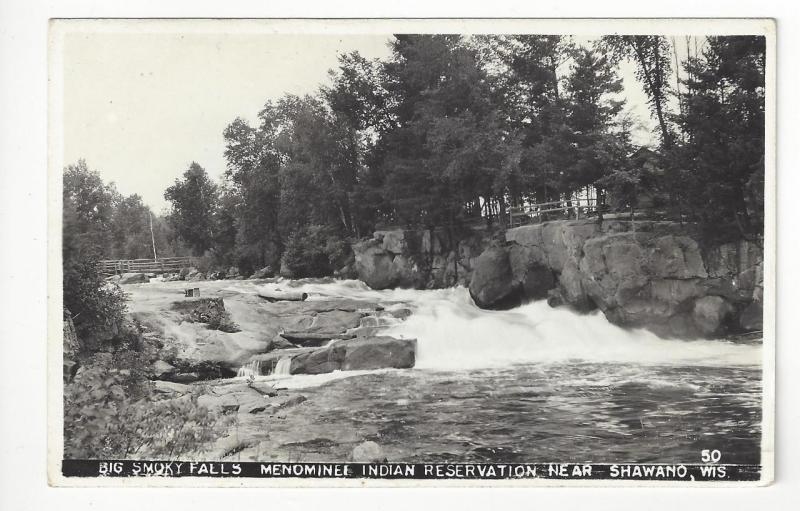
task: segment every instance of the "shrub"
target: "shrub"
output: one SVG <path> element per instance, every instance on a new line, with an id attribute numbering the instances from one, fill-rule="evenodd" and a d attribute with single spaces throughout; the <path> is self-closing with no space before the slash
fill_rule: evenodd
<path id="1" fill-rule="evenodd" d="M 217 438 L 217 427 L 224 427 L 216 415 L 198 404 L 199 390 L 180 398 L 157 400 L 153 393 L 151 384 L 145 377 L 147 370 L 140 356 L 135 352 L 124 354 L 101 353 L 88 365 L 83 367 L 71 384 L 65 386 L 64 403 L 64 449 L 66 458 L 84 459 L 146 457 L 170 459 L 204 451 L 210 442 Z"/>
<path id="2" fill-rule="evenodd" d="M 96 261 L 92 259 L 84 260 L 77 259 L 64 262 L 63 287 L 63 305 L 71 312 L 77 336 L 82 339 L 103 336 L 104 332 L 115 331 L 122 322 L 126 307 L 126 295 L 119 287 L 105 283 L 97 269 Z"/>
<path id="3" fill-rule="evenodd" d="M 341 266 L 349 253 L 349 245 L 342 237 L 328 227 L 319 225 L 312 225 L 295 230 L 289 237 L 281 261 L 281 272 L 296 278 L 332 276 L 334 270 Z"/>
<path id="4" fill-rule="evenodd" d="M 185 320 L 191 322 L 206 323 L 209 329 L 232 333 L 241 331 L 236 323 L 232 321 L 230 315 L 225 308 L 223 298 L 202 298 L 195 300 L 176 302 L 173 305 L 173 309 L 183 312 Z"/>

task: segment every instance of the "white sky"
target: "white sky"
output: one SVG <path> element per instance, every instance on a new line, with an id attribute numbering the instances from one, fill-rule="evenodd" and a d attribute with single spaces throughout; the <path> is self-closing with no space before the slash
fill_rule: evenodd
<path id="1" fill-rule="evenodd" d="M 286 93 L 301 94 L 316 92 L 320 84 L 328 82 L 327 70 L 337 66 L 337 54 L 358 50 L 366 58 L 387 57 L 389 35 L 263 34 L 188 33 L 184 34 L 84 32 L 65 34 L 63 48 L 64 76 L 63 82 L 64 162 L 68 165 L 83 157 L 91 169 L 98 170 L 107 182 L 114 182 L 124 195 L 137 193 L 158 213 L 168 206 L 162 193 L 195 160 L 216 178 L 225 170 L 223 129 L 239 115 L 253 123 L 265 101 L 278 99 Z M 633 74 L 633 65 L 624 64 L 621 70 L 629 106 L 644 125 L 637 142 L 646 142 L 652 123 L 645 102 L 645 95 Z"/>

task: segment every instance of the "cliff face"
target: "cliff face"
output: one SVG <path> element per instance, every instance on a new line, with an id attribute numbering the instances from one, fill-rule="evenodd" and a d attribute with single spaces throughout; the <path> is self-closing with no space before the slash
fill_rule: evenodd
<path id="1" fill-rule="evenodd" d="M 498 298 L 500 304 L 540 297 L 546 287 L 551 305 L 566 304 L 580 310 L 601 309 L 611 322 L 628 327 L 643 327 L 663 336 L 686 338 L 719 336 L 732 333 L 761 329 L 763 293 L 763 252 L 757 245 L 744 241 L 703 249 L 684 226 L 667 222 L 631 222 L 610 220 L 600 225 L 592 221 L 561 221 L 520 227 L 506 231 L 507 246 L 494 248 L 507 255 L 511 283 L 506 287 L 506 295 Z M 482 274 L 496 271 L 496 265 L 485 265 L 480 258 L 469 289 L 479 306 L 494 307 L 495 296 L 481 296 Z M 552 283 L 544 275 L 551 271 Z"/>
<path id="2" fill-rule="evenodd" d="M 383 289 L 399 287 L 421 289 L 443 288 L 458 285 L 469 285 L 474 267 L 478 257 L 488 244 L 488 233 L 481 230 L 467 231 L 454 236 L 438 230 L 412 231 L 400 230 L 376 231 L 372 239 L 356 243 L 353 247 L 355 258 L 354 268 L 359 278 L 373 289 Z"/>
<path id="3" fill-rule="evenodd" d="M 428 288 L 467 285 L 476 304 L 483 308 L 509 308 L 529 300 L 547 298 L 552 306 L 566 305 L 581 311 L 601 310 L 611 322 L 622 326 L 646 328 L 662 336 L 683 338 L 712 337 L 761 329 L 763 294 L 763 251 L 758 245 L 744 241 L 701 249 L 698 239 L 686 226 L 668 222 L 606 220 L 600 225 L 592 220 L 546 222 L 507 230 L 504 242 L 492 241 L 486 233 L 475 232 L 452 245 L 445 244 L 440 234 L 429 232 L 389 231 L 377 232 L 374 238 L 354 246 L 358 277 L 374 289 L 397 287 Z"/>

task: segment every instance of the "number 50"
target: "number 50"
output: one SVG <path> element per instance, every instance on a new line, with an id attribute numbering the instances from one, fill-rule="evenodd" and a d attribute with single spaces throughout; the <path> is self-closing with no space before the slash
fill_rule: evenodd
<path id="1" fill-rule="evenodd" d="M 721 452 L 718 450 L 711 450 L 705 449 L 701 451 L 701 458 L 704 463 L 716 463 L 720 461 L 721 457 Z"/>

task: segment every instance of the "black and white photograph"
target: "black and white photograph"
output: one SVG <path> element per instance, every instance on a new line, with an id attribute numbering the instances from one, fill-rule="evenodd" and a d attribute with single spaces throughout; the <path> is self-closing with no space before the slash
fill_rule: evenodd
<path id="1" fill-rule="evenodd" d="M 589 485 L 618 484 L 726 486 L 769 484 L 773 478 L 775 250 L 775 23 L 770 20 L 373 20 L 52 19 L 49 28 L 50 117 L 49 220 L 49 478 L 57 486 L 228 484 L 244 480 L 253 485 Z"/>

